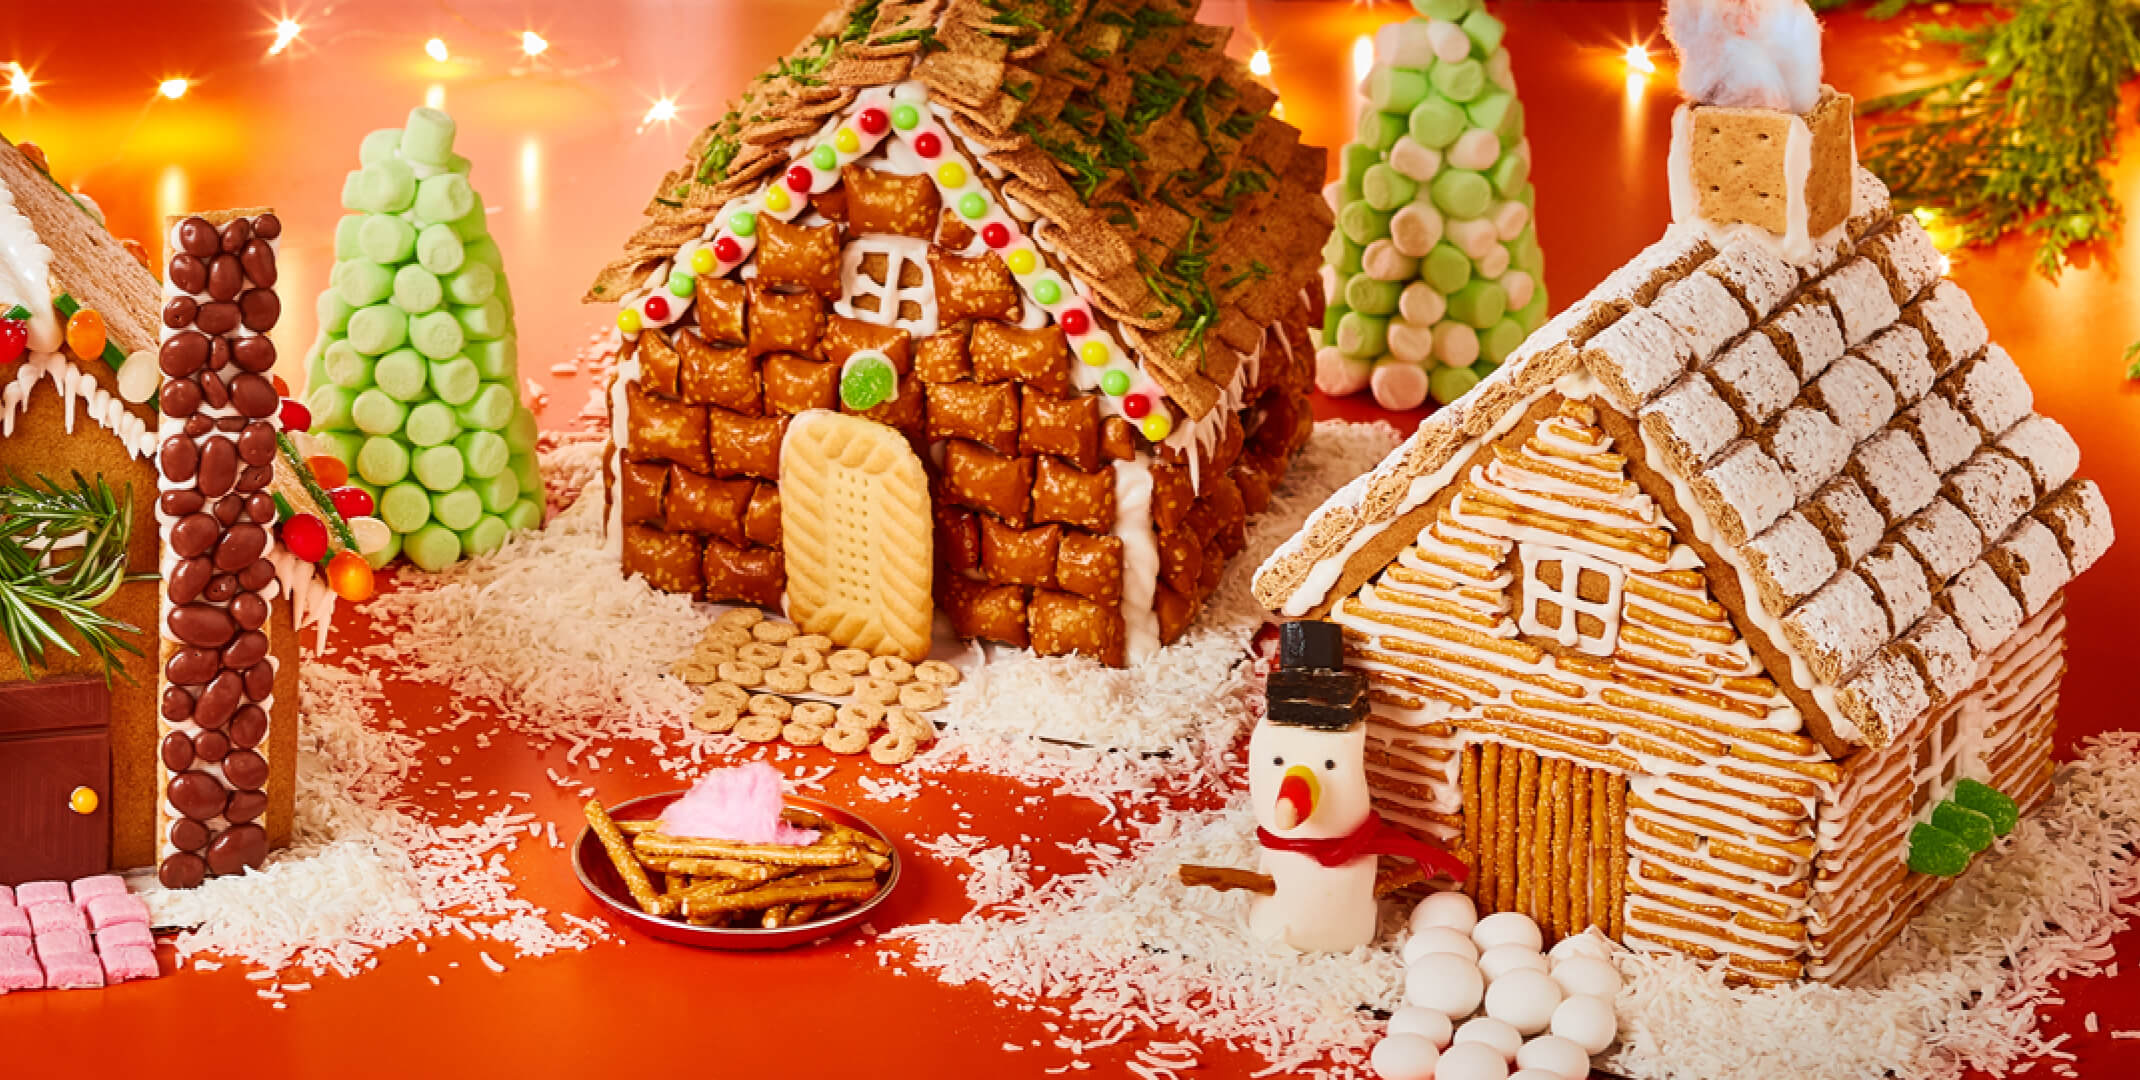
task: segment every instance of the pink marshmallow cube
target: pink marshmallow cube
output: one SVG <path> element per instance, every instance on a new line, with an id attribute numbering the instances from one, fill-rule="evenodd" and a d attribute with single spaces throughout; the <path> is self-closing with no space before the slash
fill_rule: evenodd
<path id="1" fill-rule="evenodd" d="M 15 938 L 28 939 L 34 932 L 27 912 L 18 907 L 0 905 L 0 940 Z"/>
<path id="2" fill-rule="evenodd" d="M 25 937 L 0 937 L 0 957 L 17 956 L 33 956 L 33 944 L 31 938 Z"/>
<path id="3" fill-rule="evenodd" d="M 157 978 L 161 973 L 154 953 L 151 949 L 139 947 L 123 947 L 103 952 L 102 959 L 104 973 L 108 982 L 114 984 L 126 981 Z"/>
<path id="4" fill-rule="evenodd" d="M 10 886 L 0 885 L 0 907 L 14 906 L 15 903 L 13 890 Z"/>
<path id="5" fill-rule="evenodd" d="M 104 984 L 104 968 L 95 955 L 87 952 L 52 955 L 41 951 L 40 956 L 47 986 L 54 989 L 101 988 Z"/>
<path id="6" fill-rule="evenodd" d="M 20 953 L 12 953 L 0 948 L 0 994 L 10 991 L 40 989 L 45 986 L 45 978 L 42 969 L 26 950 Z"/>
<path id="7" fill-rule="evenodd" d="M 68 929 L 87 930 L 82 915 L 69 902 L 41 903 L 26 908 L 34 933 L 41 935 L 51 931 Z"/>
<path id="8" fill-rule="evenodd" d="M 144 902 L 128 893 L 95 897 L 84 908 L 95 929 L 101 930 L 109 926 L 130 922 L 148 925 L 148 912 Z"/>
<path id="9" fill-rule="evenodd" d="M 23 884 L 15 888 L 17 906 L 29 908 L 38 904 L 52 902 L 71 903 L 71 892 L 66 882 L 57 881 L 37 881 Z"/>
<path id="10" fill-rule="evenodd" d="M 96 897 L 108 895 L 122 895 L 128 892 L 124 879 L 114 874 L 104 874 L 84 878 L 76 881 L 71 885 L 71 899 L 77 907 L 83 906 Z"/>
<path id="11" fill-rule="evenodd" d="M 94 946 L 88 933 L 82 930 L 67 929 L 49 931 L 38 935 L 35 940 L 38 956 L 46 959 L 58 955 L 94 954 Z"/>
<path id="12" fill-rule="evenodd" d="M 153 934 L 146 925 L 138 923 L 120 923 L 97 931 L 94 936 L 98 950 L 107 953 L 113 949 L 130 947 L 153 948 L 155 944 Z"/>

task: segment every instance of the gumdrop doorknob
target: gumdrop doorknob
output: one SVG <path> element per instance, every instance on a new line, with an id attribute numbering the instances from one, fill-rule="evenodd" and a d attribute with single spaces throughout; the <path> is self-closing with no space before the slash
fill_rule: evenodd
<path id="1" fill-rule="evenodd" d="M 69 795 L 69 808 L 77 814 L 85 816 L 95 813 L 100 805 L 100 799 L 96 791 L 86 786 L 76 786 Z"/>

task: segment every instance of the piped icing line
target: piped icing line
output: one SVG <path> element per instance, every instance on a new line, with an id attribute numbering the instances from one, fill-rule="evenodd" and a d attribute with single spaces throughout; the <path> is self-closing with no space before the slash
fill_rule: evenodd
<path id="1" fill-rule="evenodd" d="M 610 421 L 615 449 L 609 454 L 606 466 L 609 496 L 607 526 L 604 534 L 603 545 L 605 553 L 621 562 L 623 549 L 623 467 L 626 462 L 624 450 L 630 431 L 629 391 L 640 381 L 642 369 L 637 355 L 631 355 L 617 362 L 608 392 L 611 416 Z"/>
<path id="2" fill-rule="evenodd" d="M 13 379 L 0 392 L 0 437 L 11 436 L 21 415 L 27 410 L 33 392 L 40 381 L 50 381 L 65 407 L 64 430 L 70 434 L 74 433 L 77 409 L 118 438 L 132 456 L 145 461 L 154 455 L 157 442 L 156 433 L 118 397 L 103 389 L 94 376 L 55 352 L 31 352 L 23 358 Z"/>
<path id="3" fill-rule="evenodd" d="M 19 305 L 29 312 L 27 348 L 30 353 L 56 354 L 64 343 L 64 328 L 54 307 L 49 272 L 53 253 L 40 239 L 28 217 L 17 207 L 13 192 L 5 181 L 0 179 L 0 314 Z"/>
<path id="4" fill-rule="evenodd" d="M 1117 462 L 1113 465 L 1116 512 L 1113 534 L 1123 542 L 1123 575 L 1120 608 L 1125 627 L 1125 656 L 1130 665 L 1140 664 L 1155 655 L 1160 647 L 1159 624 L 1154 604 L 1160 567 L 1160 561 L 1151 514 L 1153 482 L 1148 461 L 1142 458 Z"/>

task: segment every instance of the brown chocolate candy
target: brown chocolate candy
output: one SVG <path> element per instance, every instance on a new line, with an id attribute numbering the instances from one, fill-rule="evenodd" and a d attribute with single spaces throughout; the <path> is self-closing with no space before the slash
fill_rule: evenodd
<path id="1" fill-rule="evenodd" d="M 240 465 L 235 441 L 225 438 L 207 439 L 200 450 L 198 469 L 198 488 L 206 497 L 217 498 L 232 491 Z"/>
<path id="2" fill-rule="evenodd" d="M 202 395 L 199 385 L 191 379 L 173 379 L 165 382 L 159 390 L 159 407 L 164 415 L 174 418 L 187 418 L 198 412 L 202 403 Z"/>
<path id="3" fill-rule="evenodd" d="M 278 450 L 275 428 L 262 421 L 254 421 L 243 427 L 238 440 L 238 450 L 240 458 L 247 465 L 271 465 Z"/>
<path id="4" fill-rule="evenodd" d="M 223 762 L 232 751 L 230 740 L 226 734 L 217 730 L 204 731 L 194 739 L 195 750 L 200 760 L 212 763 Z"/>
<path id="5" fill-rule="evenodd" d="M 233 618 L 242 629 L 249 630 L 257 630 L 266 622 L 270 610 L 267 602 L 256 593 L 241 593 L 230 601 L 229 609 Z"/>
<path id="6" fill-rule="evenodd" d="M 219 657 L 214 650 L 187 647 L 178 649 L 166 664 L 165 671 L 166 678 L 173 684 L 181 686 L 199 686 L 207 683 L 220 669 Z"/>
<path id="7" fill-rule="evenodd" d="M 203 401 L 210 409 L 222 409 L 230 404 L 230 393 L 227 384 L 220 378 L 210 376 L 202 378 L 199 383 Z M 219 346 L 223 339 L 217 339 Z"/>
<path id="8" fill-rule="evenodd" d="M 211 302 L 200 307 L 196 325 L 201 332 L 212 335 L 226 334 L 237 328 L 242 318 L 242 309 L 238 304 L 227 302 Z"/>
<path id="9" fill-rule="evenodd" d="M 247 519 L 256 523 L 269 524 L 276 520 L 278 511 L 270 494 L 254 494 L 246 497 Z"/>
<path id="10" fill-rule="evenodd" d="M 241 415 L 258 419 L 273 415 L 279 410 L 280 399 L 269 380 L 260 374 L 248 372 L 239 375 L 231 382 L 230 391 L 231 397 Z"/>
<path id="11" fill-rule="evenodd" d="M 230 752 L 223 762 L 223 772 L 232 785 L 240 789 L 257 790 L 263 788 L 269 778 L 269 767 L 266 759 L 254 750 L 242 749 Z"/>
<path id="12" fill-rule="evenodd" d="M 205 881 L 208 867 L 206 860 L 190 851 L 183 851 L 177 854 L 166 857 L 158 868 L 158 881 L 164 888 L 181 890 L 198 887 Z M 206 836 L 206 830 L 202 829 L 202 836 Z"/>
<path id="13" fill-rule="evenodd" d="M 244 679 L 248 701 L 264 701 L 272 694 L 275 680 L 275 668 L 272 663 L 264 662 L 244 671 Z"/>
<path id="14" fill-rule="evenodd" d="M 198 821 L 208 821 L 220 814 L 227 803 L 228 792 L 224 785 L 210 774 L 196 770 L 189 770 L 176 775 L 168 786 L 167 795 L 173 807 L 186 817 Z"/>
<path id="15" fill-rule="evenodd" d="M 256 236 L 263 239 L 272 240 L 278 238 L 282 230 L 282 226 L 278 216 L 270 213 L 261 215 L 254 219 L 254 231 Z"/>
<path id="16" fill-rule="evenodd" d="M 227 495 L 217 500 L 211 512 L 214 517 L 226 527 L 237 521 L 243 510 L 243 498 L 233 495 Z"/>
<path id="17" fill-rule="evenodd" d="M 259 705 L 249 704 L 240 708 L 226 729 L 235 746 L 247 748 L 258 746 L 266 737 L 269 725 L 269 716 Z"/>
<path id="18" fill-rule="evenodd" d="M 236 433 L 242 430 L 249 421 L 244 417 L 227 416 L 217 418 L 215 422 L 216 430 L 228 433 Z"/>
<path id="19" fill-rule="evenodd" d="M 249 630 L 238 634 L 235 640 L 223 651 L 221 659 L 230 677 L 237 678 L 233 673 L 248 669 L 262 662 L 268 656 L 269 642 L 264 632 L 257 630 Z"/>
<path id="20" fill-rule="evenodd" d="M 260 591 L 277 578 L 276 571 L 272 562 L 264 559 L 238 573 L 238 582 L 247 591 Z"/>
<path id="21" fill-rule="evenodd" d="M 184 772 L 194 763 L 195 755 L 193 743 L 184 733 L 172 732 L 165 737 L 160 746 L 160 756 L 165 768 L 174 773 Z"/>
<path id="22" fill-rule="evenodd" d="M 243 702 L 243 678 L 234 671 L 226 670 L 217 676 L 201 695 L 194 709 L 193 722 L 205 731 L 219 729 L 227 723 L 235 711 Z"/>
<path id="23" fill-rule="evenodd" d="M 189 603 L 199 598 L 206 585 L 213 575 L 212 563 L 209 558 L 199 556 L 181 560 L 167 577 L 166 582 L 167 595 L 175 605 Z"/>
<path id="24" fill-rule="evenodd" d="M 206 293 L 214 300 L 223 301 L 235 300 L 244 287 L 244 274 L 242 266 L 235 255 L 219 254 L 209 261 Z"/>
<path id="25" fill-rule="evenodd" d="M 219 237 L 220 252 L 234 255 L 239 254 L 252 239 L 254 234 L 252 223 L 243 217 L 231 221 L 222 226 Z"/>
<path id="26" fill-rule="evenodd" d="M 248 329 L 258 333 L 265 333 L 273 328 L 279 320 L 281 305 L 279 297 L 273 290 L 265 288 L 254 288 L 246 291 L 240 295 L 238 302 L 243 324 Z"/>
<path id="27" fill-rule="evenodd" d="M 269 538 L 266 529 L 259 525 L 247 522 L 233 525 L 219 542 L 214 557 L 215 569 L 232 573 L 244 569 L 261 558 L 268 546 Z M 230 499 L 226 502 L 238 502 L 241 500 Z"/>
<path id="28" fill-rule="evenodd" d="M 176 296 L 166 303 L 163 312 L 164 326 L 173 329 L 183 329 L 192 325 L 196 320 L 199 307 L 198 302 L 189 296 Z"/>
<path id="29" fill-rule="evenodd" d="M 248 823 L 231 828 L 211 842 L 206 855 L 209 870 L 218 875 L 232 875 L 258 868 L 264 863 L 268 848 L 266 831 L 258 824 Z"/>
<path id="30" fill-rule="evenodd" d="M 172 527 L 169 540 L 172 549 L 180 558 L 190 558 L 206 555 L 213 549 L 221 533 L 221 528 L 211 515 L 196 512 L 181 519 Z"/>
<path id="31" fill-rule="evenodd" d="M 218 336 L 210 338 L 210 347 L 207 359 L 207 368 L 211 371 L 221 371 L 231 363 L 232 355 L 229 340 L 225 337 Z"/>
<path id="32" fill-rule="evenodd" d="M 180 254 L 169 263 L 168 276 L 172 285 L 184 293 L 195 294 L 202 292 L 207 283 L 208 269 L 202 258 L 189 254 Z"/>
<path id="33" fill-rule="evenodd" d="M 205 499 L 196 492 L 179 490 L 163 492 L 159 495 L 157 505 L 160 513 L 175 519 L 200 511 L 205 505 Z"/>
<path id="34" fill-rule="evenodd" d="M 179 225 L 177 231 L 178 245 L 184 253 L 204 259 L 218 253 L 221 245 L 220 237 L 214 226 L 196 214 L 185 219 Z"/>
<path id="35" fill-rule="evenodd" d="M 255 239 L 247 244 L 240 254 L 241 263 L 249 279 L 257 286 L 271 289 L 276 283 L 278 275 L 275 252 L 272 246 L 263 240 Z"/>
<path id="36" fill-rule="evenodd" d="M 175 722 L 189 718 L 193 711 L 194 700 L 192 694 L 185 689 L 175 686 L 165 688 L 160 703 L 160 714 L 164 720 Z"/>
<path id="37" fill-rule="evenodd" d="M 268 489 L 274 481 L 274 471 L 271 465 L 246 466 L 240 473 L 236 485 L 239 491 L 248 494 Z"/>
<path id="38" fill-rule="evenodd" d="M 196 415 L 187 419 L 183 426 L 183 433 L 187 438 L 198 441 L 202 437 L 214 430 L 215 424 L 212 418 L 201 415 Z"/>
<path id="39" fill-rule="evenodd" d="M 264 336 L 239 337 L 230 347 L 234 363 L 243 371 L 258 373 L 268 372 L 274 365 L 277 354 L 272 340 Z"/>
<path id="40" fill-rule="evenodd" d="M 235 623 L 224 609 L 209 604 L 199 602 L 174 607 L 166 620 L 168 628 L 176 639 L 184 644 L 207 649 L 220 649 L 231 642 L 237 634 Z"/>
<path id="41" fill-rule="evenodd" d="M 168 832 L 168 836 L 173 846 L 185 852 L 197 852 L 208 844 L 211 835 L 206 827 L 199 822 L 182 818 L 172 824 Z"/>
<path id="42" fill-rule="evenodd" d="M 241 591 L 236 577 L 231 574 L 219 574 L 212 578 L 203 592 L 203 599 L 213 603 L 224 603 L 234 598 Z"/>
<path id="43" fill-rule="evenodd" d="M 233 793 L 224 811 L 224 818 L 234 826 L 256 820 L 264 813 L 268 805 L 268 800 L 264 792 L 247 790 Z"/>
<path id="44" fill-rule="evenodd" d="M 164 341 L 159 350 L 159 367 L 164 374 L 173 378 L 180 378 L 194 374 L 206 364 L 211 347 L 210 338 L 199 331 L 188 329 L 176 334 Z"/>
<path id="45" fill-rule="evenodd" d="M 200 452 L 193 440 L 181 435 L 174 435 L 164 441 L 159 451 L 159 467 L 162 474 L 170 482 L 181 484 L 191 481 L 197 473 L 200 462 Z"/>

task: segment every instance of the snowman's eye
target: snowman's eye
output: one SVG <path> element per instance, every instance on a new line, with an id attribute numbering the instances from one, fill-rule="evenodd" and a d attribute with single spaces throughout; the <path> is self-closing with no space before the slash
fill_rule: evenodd
<path id="1" fill-rule="evenodd" d="M 1272 760 L 1274 766 L 1281 767 L 1285 764 L 1284 760 L 1282 756 L 1275 756 Z"/>
<path id="2" fill-rule="evenodd" d="M 1335 772 L 1336 766 L 1334 759 L 1328 759 L 1325 763 L 1325 770 Z"/>

